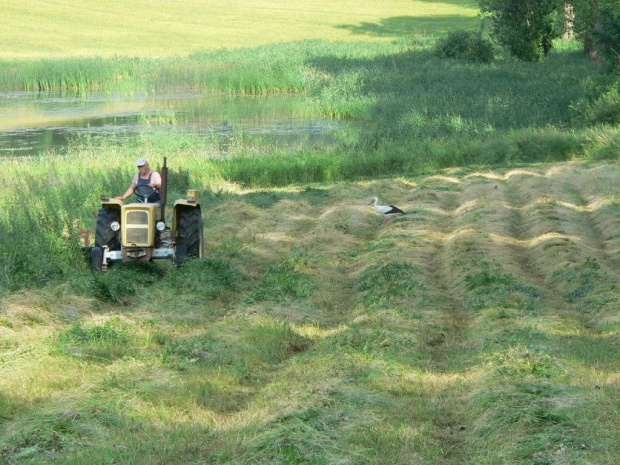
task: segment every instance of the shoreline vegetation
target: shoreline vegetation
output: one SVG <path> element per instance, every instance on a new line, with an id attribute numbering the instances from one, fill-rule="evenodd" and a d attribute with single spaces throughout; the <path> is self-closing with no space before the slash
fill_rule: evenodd
<path id="1" fill-rule="evenodd" d="M 437 57 L 436 34 L 376 42 L 308 40 L 237 49 L 195 52 L 180 58 L 81 58 L 0 60 L 0 89 L 9 92 L 125 93 L 176 90 L 261 94 L 294 93 L 306 97 L 308 117 L 347 119 L 356 123 L 333 147 L 245 145 L 241 133 L 206 138 L 179 132 L 145 132 L 132 143 L 78 138 L 63 155 L 52 151 L 33 157 L 0 157 L 0 345 L 0 463 L 239 464 L 504 464 L 618 463 L 620 458 L 619 316 L 620 139 L 617 76 L 603 74 L 574 41 L 559 41 L 543 63 L 521 63 L 500 55 L 488 64 Z M 205 258 L 175 270 L 169 263 L 117 264 L 105 273 L 91 273 L 86 256 L 100 194 L 122 194 L 134 172 L 133 160 L 144 156 L 157 169 L 167 156 L 170 202 L 191 188 L 200 190 L 206 246 Z M 388 229 L 367 203 L 374 196 L 407 212 Z M 443 2 L 441 8 L 472 7 L 476 2 Z M 382 33 L 371 23 L 362 32 Z M 400 31 L 398 17 L 386 25 Z M 479 20 L 466 17 L 470 31 Z"/>
<path id="2" fill-rule="evenodd" d="M 617 160 L 620 138 L 614 115 L 617 97 L 615 76 L 602 74 L 574 41 L 558 41 L 550 57 L 542 63 L 523 63 L 502 57 L 487 64 L 436 57 L 433 37 L 415 37 L 387 43 L 334 43 L 317 40 L 266 46 L 244 50 L 196 52 L 185 58 L 153 59 L 82 59 L 0 62 L 0 88 L 8 90 L 86 92 L 104 89 L 111 93 L 153 92 L 178 89 L 195 91 L 262 94 L 295 93 L 306 96 L 308 117 L 334 118 L 354 121 L 360 129 L 341 135 L 341 144 L 328 150 L 309 145 L 286 149 L 271 146 L 245 147 L 238 133 L 229 140 L 205 140 L 177 132 L 164 137 L 146 133 L 141 142 L 123 147 L 130 156 L 145 151 L 187 154 L 209 165 L 208 171 L 220 179 L 250 187 L 284 186 L 293 183 L 328 182 L 378 176 L 421 174 L 455 166 L 481 166 L 574 160 Z M 79 156 L 81 148 L 100 151 L 116 145 L 113 139 L 106 141 L 78 140 L 71 156 Z M 222 154 L 220 146 L 232 147 Z"/>
<path id="3" fill-rule="evenodd" d="M 456 158 L 460 164 L 564 160 L 568 158 L 605 158 L 611 156 L 594 148 L 592 132 L 600 131 L 603 139 L 615 140 L 616 76 L 601 73 L 575 41 L 558 41 L 550 57 L 542 63 L 525 63 L 503 58 L 484 64 L 461 60 L 438 58 L 434 52 L 435 38 L 422 36 L 385 43 L 364 44 L 349 42 L 333 43 L 319 40 L 273 45 L 241 50 L 196 52 L 185 58 L 151 59 L 84 59 L 17 61 L 0 61 L 0 88 L 9 91 L 61 91 L 70 95 L 102 90 L 112 93 L 152 92 L 181 90 L 248 94 L 297 93 L 307 97 L 308 117 L 346 119 L 363 123 L 364 131 L 343 142 L 343 148 L 372 152 L 384 148 L 414 152 L 416 147 L 437 146 L 441 159 L 442 146 L 454 145 L 448 151 L 471 145 L 475 146 Z M 533 139 L 542 146 L 538 150 L 524 139 Z M 485 153 L 495 145 L 498 153 Z M 519 132 L 527 134 L 520 140 Z M 184 141 L 193 144 L 200 141 Z"/>

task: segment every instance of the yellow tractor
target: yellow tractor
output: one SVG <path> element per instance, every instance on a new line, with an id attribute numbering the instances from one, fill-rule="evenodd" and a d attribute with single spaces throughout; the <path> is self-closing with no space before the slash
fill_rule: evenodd
<path id="1" fill-rule="evenodd" d="M 175 201 L 173 208 L 171 227 L 165 223 L 165 209 L 167 185 L 167 174 L 166 157 L 164 163 L 162 171 L 161 203 L 124 203 L 107 195 L 101 196 L 101 208 L 98 213 L 95 234 L 95 245 L 91 250 L 91 269 L 105 271 L 113 263 L 118 261 L 129 262 L 149 261 L 155 259 L 172 259 L 176 266 L 181 266 L 189 258 L 203 258 L 203 227 L 201 210 L 197 190 L 188 189 L 186 198 Z M 147 185 L 136 188 L 145 190 L 137 193 L 146 198 L 152 193 L 152 189 Z"/>

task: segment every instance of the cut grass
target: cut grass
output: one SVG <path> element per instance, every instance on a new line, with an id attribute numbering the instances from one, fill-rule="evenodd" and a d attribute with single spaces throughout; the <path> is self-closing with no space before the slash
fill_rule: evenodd
<path id="1" fill-rule="evenodd" d="M 615 187 L 620 175 L 617 164 L 569 163 L 508 170 L 444 172 L 435 176 L 327 184 L 276 190 L 245 191 L 229 184 L 226 192 L 206 195 L 205 223 L 208 259 L 191 262 L 182 271 L 158 264 L 147 268 L 118 264 L 102 278 L 80 269 L 33 292 L 5 293 L 0 302 L 0 457 L 7 462 L 91 463 L 101 461 L 124 463 L 345 463 L 368 464 L 443 463 L 614 463 L 618 461 L 618 377 L 617 263 Z M 387 229 L 366 202 L 374 194 L 398 204 L 410 213 Z M 116 300 L 90 293 L 93 278 L 109 284 L 133 280 L 132 290 Z M 553 241 L 553 234 L 571 235 L 571 241 Z"/>
<path id="2" fill-rule="evenodd" d="M 77 141 L 68 155 L 2 160 L 0 204 L 7 213 L 0 221 L 0 426 L 0 461 L 11 463 L 242 463 L 469 464 L 619 463 L 618 348 L 618 164 L 586 162 L 489 169 L 489 165 L 574 159 L 617 160 L 618 132 L 614 127 L 585 128 L 565 109 L 582 98 L 592 78 L 592 64 L 569 49 L 556 54 L 540 66 L 500 62 L 485 67 L 433 58 L 427 52 L 433 37 L 411 37 L 388 44 L 393 37 L 419 32 L 422 18 L 400 10 L 464 13 L 428 24 L 432 36 L 445 25 L 475 27 L 476 2 L 384 2 L 371 12 L 338 4 L 346 22 L 321 3 L 294 9 L 299 20 L 273 16 L 282 28 L 261 16 L 271 4 L 254 5 L 253 23 L 272 30 L 260 40 L 293 40 L 291 26 L 305 39 L 309 24 L 320 40 L 256 48 L 250 27 L 238 40 L 253 40 L 251 49 L 225 51 L 203 39 L 209 28 L 185 28 L 189 36 L 167 37 L 177 25 L 160 23 L 159 36 L 142 46 L 125 37 L 123 47 L 113 42 L 88 43 L 100 34 L 88 21 L 105 21 L 142 4 L 137 2 L 90 14 L 45 49 L 31 37 L 22 41 L 18 60 L 3 62 L 3 87 L 53 88 L 166 89 L 172 86 L 245 92 L 304 91 L 314 98 L 313 113 L 372 121 L 372 129 L 346 140 L 334 151 L 302 146 L 298 151 L 245 147 L 240 137 L 222 154 L 218 140 L 198 140 L 178 134 L 163 138 L 147 134 L 136 145 Z M 207 257 L 177 271 L 164 262 L 137 267 L 120 263 L 105 274 L 92 274 L 79 247 L 79 231 L 92 227 L 97 194 L 123 192 L 131 174 L 127 160 L 142 156 L 157 161 L 164 152 L 170 159 L 171 199 L 182 196 L 187 187 L 199 188 L 203 205 Z M 185 2 L 162 11 L 147 9 L 136 24 L 136 41 L 148 36 L 151 24 L 225 5 L 220 15 L 247 4 Z M 408 212 L 388 230 L 366 203 L 375 194 Z M 73 9 L 39 11 L 27 21 L 51 23 L 60 32 Z M 368 44 L 332 43 L 335 19 L 339 32 L 368 38 Z M 111 46 L 121 54 L 168 58 L 156 59 L 106 58 Z M 6 16 L 17 26 L 24 10 L 6 7 Z M 64 61 L 32 61 L 42 50 Z M 70 44 L 84 26 L 83 50 Z M 458 166 L 482 164 L 480 172 Z"/>

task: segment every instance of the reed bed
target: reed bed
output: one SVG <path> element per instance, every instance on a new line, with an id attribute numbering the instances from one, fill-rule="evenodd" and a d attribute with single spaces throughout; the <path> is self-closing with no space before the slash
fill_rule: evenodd
<path id="1" fill-rule="evenodd" d="M 0 60 L 0 88 L 8 90 L 45 90 L 86 91 L 97 89 L 126 92 L 138 90 L 145 91 L 180 88 L 210 91 L 223 91 L 249 93 L 308 91 L 319 77 L 320 70 L 313 69 L 312 60 L 327 56 L 337 59 L 348 58 L 362 60 L 399 51 L 408 41 L 396 45 L 388 43 L 363 44 L 351 42 L 332 42 L 313 40 L 233 50 L 197 51 L 183 57 L 143 58 L 116 57 L 112 58 L 70 58 L 51 60 Z M 413 42 L 431 43 L 433 38 L 420 38 Z"/>

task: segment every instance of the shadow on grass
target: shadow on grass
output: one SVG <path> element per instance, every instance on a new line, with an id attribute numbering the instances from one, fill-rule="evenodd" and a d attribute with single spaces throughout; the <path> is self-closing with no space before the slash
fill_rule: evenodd
<path id="1" fill-rule="evenodd" d="M 331 195 L 328 189 L 320 189 L 309 187 L 297 193 L 265 191 L 259 191 L 243 194 L 239 199 L 262 209 L 271 208 L 280 201 L 285 200 L 293 200 L 306 202 L 312 206 L 323 206 L 329 202 Z"/>
<path id="2" fill-rule="evenodd" d="M 479 27 L 480 19 L 476 17 L 472 17 L 464 15 L 439 15 L 424 17 L 404 16 L 387 18 L 377 23 L 364 22 L 358 25 L 348 24 L 343 24 L 335 27 L 339 29 L 347 30 L 356 35 L 363 35 L 373 37 L 395 37 L 408 36 L 416 34 L 433 35 L 442 34 L 455 29 L 475 29 Z"/>
<path id="3" fill-rule="evenodd" d="M 556 53 L 541 64 L 498 62 L 487 65 L 470 63 L 465 61 L 435 58 L 429 51 L 407 51 L 402 53 L 378 57 L 366 60 L 324 56 L 313 59 L 312 66 L 337 81 L 347 81 L 352 93 L 350 99 L 368 98 L 374 102 L 366 111 L 364 118 L 373 121 L 375 129 L 364 133 L 365 138 L 387 139 L 391 142 L 397 140 L 407 144 L 425 139 L 439 140 L 457 136 L 486 137 L 496 132 L 529 128 L 569 127 L 572 123 L 571 112 L 566 110 L 575 102 L 584 97 L 584 89 L 594 70 L 592 62 L 578 52 Z M 344 106 L 343 97 L 339 94 L 333 96 Z"/>

